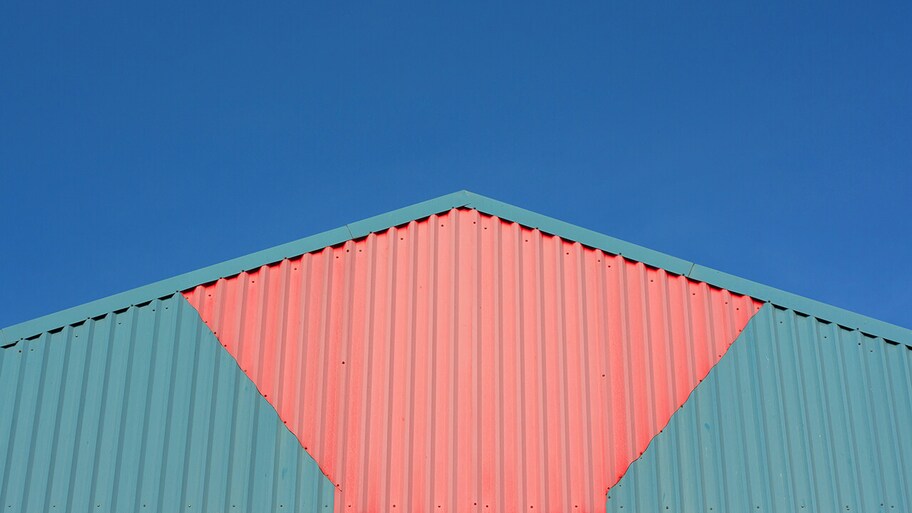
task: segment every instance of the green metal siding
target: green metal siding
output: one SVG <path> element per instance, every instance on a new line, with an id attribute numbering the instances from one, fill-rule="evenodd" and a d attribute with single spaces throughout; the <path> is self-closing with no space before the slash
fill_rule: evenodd
<path id="1" fill-rule="evenodd" d="M 0 482 L 0 506 L 4 512 L 43 512 L 48 511 L 123 512 L 127 511 L 196 512 L 332 511 L 333 487 L 253 385 L 183 297 L 178 295 L 107 315 L 0 350 L 0 390 L 5 391 L 0 410 Z"/>
<path id="2" fill-rule="evenodd" d="M 912 511 L 912 437 L 907 434 L 912 421 L 912 349 L 790 311 L 765 306 L 659 435 L 655 437 L 641 458 L 632 464 L 622 480 L 610 490 L 606 508 L 611 512 L 654 512 L 883 511 L 887 512 Z"/>

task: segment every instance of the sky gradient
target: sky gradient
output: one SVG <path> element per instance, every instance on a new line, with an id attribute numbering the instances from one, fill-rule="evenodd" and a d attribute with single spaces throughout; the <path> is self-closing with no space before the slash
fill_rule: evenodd
<path id="1" fill-rule="evenodd" d="M 909 328 L 912 324 L 912 143 L 912 2 L 886 2 L 869 5 L 830 2 L 742 4 L 725 3 L 625 5 L 487 5 L 470 1 L 449 7 L 384 3 L 356 6 L 259 5 L 158 3 L 152 7 L 102 3 L 58 5 L 11 2 L 0 4 L 0 261 L 0 328 L 460 189 L 466 189 L 675 256 Z"/>

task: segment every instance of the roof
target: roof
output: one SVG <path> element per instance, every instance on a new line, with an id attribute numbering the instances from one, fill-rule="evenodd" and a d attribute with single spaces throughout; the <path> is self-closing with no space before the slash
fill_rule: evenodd
<path id="1" fill-rule="evenodd" d="M 455 208 L 468 208 L 594 248 L 720 288 L 749 296 L 762 301 L 872 336 L 912 347 L 912 330 L 771 287 L 605 235 L 477 194 L 463 190 L 359 221 L 331 230 L 167 279 L 5 328 L 0 331 L 0 347 L 9 346 L 49 331 L 156 299 L 164 298 L 199 285 L 225 278 L 288 258 L 336 245 Z"/>

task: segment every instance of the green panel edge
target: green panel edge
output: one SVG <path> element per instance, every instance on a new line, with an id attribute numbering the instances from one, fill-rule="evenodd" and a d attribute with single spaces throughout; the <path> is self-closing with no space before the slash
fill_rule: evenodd
<path id="1" fill-rule="evenodd" d="M 595 248 L 721 288 L 745 295 L 871 335 L 912 347 L 912 330 L 741 278 L 564 222 L 474 193 L 463 190 L 345 225 L 341 227 L 177 276 L 8 327 L 0 330 L 0 346 L 10 346 L 21 340 L 37 336 L 41 333 L 179 292 L 289 258 L 362 237 L 455 208 L 468 208 L 591 247 Z"/>

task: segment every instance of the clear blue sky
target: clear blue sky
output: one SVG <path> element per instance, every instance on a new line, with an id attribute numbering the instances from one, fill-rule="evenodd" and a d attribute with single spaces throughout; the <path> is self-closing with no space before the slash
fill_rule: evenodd
<path id="1" fill-rule="evenodd" d="M 359 6 L 304 8 L 297 2 L 270 2 L 254 6 L 158 2 L 142 7 L 120 3 L 0 2 L 0 291 L 0 328 L 453 191 L 466 189 L 696 262 L 907 327 L 912 326 L 912 1 L 894 2 L 721 2 L 568 6 L 461 2 L 459 7 L 370 3 Z"/>

